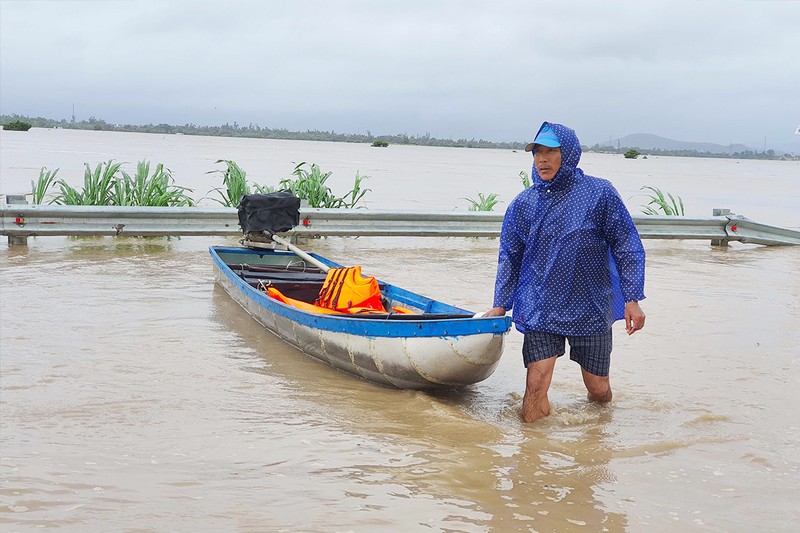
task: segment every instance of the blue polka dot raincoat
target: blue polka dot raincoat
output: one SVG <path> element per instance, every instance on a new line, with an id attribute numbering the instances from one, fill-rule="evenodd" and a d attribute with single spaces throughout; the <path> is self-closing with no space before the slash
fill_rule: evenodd
<path id="1" fill-rule="evenodd" d="M 562 125 L 544 122 L 542 128 L 549 124 L 561 143 L 562 165 L 550 182 L 541 179 L 534 164 L 532 172 L 532 185 L 513 200 L 505 213 L 501 236 L 494 301 L 494 306 L 513 311 L 513 320 L 518 330 L 545 332 L 563 335 L 593 335 L 607 332 L 614 321 L 623 318 L 625 302 L 644 300 L 645 252 L 634 224 L 617 191 L 609 181 L 584 174 L 578 166 L 581 154 L 580 143 L 574 131 Z"/>

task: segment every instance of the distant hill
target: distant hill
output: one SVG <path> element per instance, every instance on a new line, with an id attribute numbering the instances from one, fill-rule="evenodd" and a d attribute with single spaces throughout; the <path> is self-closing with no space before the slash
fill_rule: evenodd
<path id="1" fill-rule="evenodd" d="M 703 143 L 679 141 L 651 134 L 639 133 L 630 135 L 614 140 L 598 143 L 601 147 L 606 146 L 617 148 L 634 148 L 656 150 L 691 150 L 701 152 L 720 154 L 730 154 L 740 152 L 753 151 L 753 149 L 742 144 L 722 145 L 711 143 Z"/>

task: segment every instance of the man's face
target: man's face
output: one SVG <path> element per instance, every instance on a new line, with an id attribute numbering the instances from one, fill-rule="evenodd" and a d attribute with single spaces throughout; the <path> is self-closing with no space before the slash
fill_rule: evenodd
<path id="1" fill-rule="evenodd" d="M 547 181 L 551 181 L 559 170 L 562 163 L 561 147 L 553 148 L 541 145 L 536 145 L 534 153 L 534 164 L 542 180 Z"/>

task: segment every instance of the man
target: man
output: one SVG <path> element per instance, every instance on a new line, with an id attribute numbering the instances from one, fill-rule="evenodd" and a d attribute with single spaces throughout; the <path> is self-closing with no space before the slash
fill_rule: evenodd
<path id="1" fill-rule="evenodd" d="M 551 414 L 547 394 L 557 358 L 565 353 L 565 341 L 570 343 L 570 358 L 580 364 L 589 401 L 605 403 L 612 399 L 609 376 L 613 321 L 624 318 L 628 335 L 644 328 L 645 316 L 638 302 L 644 298 L 645 251 L 630 215 L 614 187 L 606 180 L 586 175 L 577 167 L 582 152 L 575 131 L 563 125 L 545 122 L 525 150 L 533 153 L 532 185 L 513 200 L 506 211 L 502 228 L 493 308 L 485 316 L 501 316 L 513 308 L 513 321 L 524 337 L 522 352 L 527 371 L 526 388 L 522 405 L 522 419 L 529 423 Z"/>

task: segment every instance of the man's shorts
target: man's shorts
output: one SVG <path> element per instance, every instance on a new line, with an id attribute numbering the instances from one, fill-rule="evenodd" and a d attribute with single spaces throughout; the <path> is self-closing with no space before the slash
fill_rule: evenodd
<path id="1" fill-rule="evenodd" d="M 565 336 L 549 333 L 530 331 L 525 333 L 522 351 L 524 363 L 526 367 L 532 362 L 544 360 L 554 356 L 561 356 L 565 354 L 565 341 L 569 340 L 570 350 L 570 359 L 579 363 L 581 367 L 591 374 L 598 376 L 608 376 L 610 367 L 610 356 L 612 349 L 612 332 L 610 328 L 606 333 L 586 336 Z"/>

